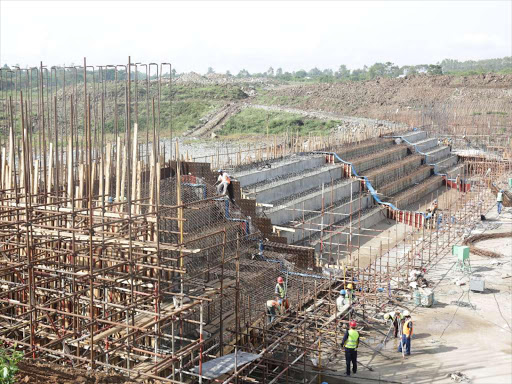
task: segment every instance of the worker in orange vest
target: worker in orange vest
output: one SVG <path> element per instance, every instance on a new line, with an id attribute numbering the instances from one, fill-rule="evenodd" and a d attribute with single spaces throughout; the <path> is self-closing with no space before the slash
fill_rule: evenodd
<path id="1" fill-rule="evenodd" d="M 409 311 L 405 310 L 403 313 L 404 320 L 403 321 L 402 338 L 400 344 L 398 348 L 398 352 L 402 352 L 402 348 L 405 348 L 405 355 L 410 355 L 411 344 L 411 340 L 413 333 L 413 325 Z"/>

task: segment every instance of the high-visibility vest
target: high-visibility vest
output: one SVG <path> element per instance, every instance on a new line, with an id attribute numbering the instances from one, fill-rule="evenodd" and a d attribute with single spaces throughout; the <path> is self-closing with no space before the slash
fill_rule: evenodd
<path id="1" fill-rule="evenodd" d="M 345 343 L 345 348 L 356 349 L 358 344 L 359 335 L 358 331 L 351 329 L 349 329 L 348 332 L 348 337 L 346 342 Z"/>
<path id="2" fill-rule="evenodd" d="M 411 320 L 408 320 L 404 323 L 403 328 L 403 334 L 407 336 L 412 336 L 413 333 L 412 324 Z M 409 323 L 411 323 L 411 328 L 408 327 Z"/>
<path id="3" fill-rule="evenodd" d="M 230 184 L 231 181 L 227 173 L 224 173 L 224 181 L 228 184 Z"/>
<path id="4" fill-rule="evenodd" d="M 281 298 L 285 298 L 286 294 L 286 290 L 280 283 L 276 284 L 276 290 L 277 290 L 280 297 Z"/>

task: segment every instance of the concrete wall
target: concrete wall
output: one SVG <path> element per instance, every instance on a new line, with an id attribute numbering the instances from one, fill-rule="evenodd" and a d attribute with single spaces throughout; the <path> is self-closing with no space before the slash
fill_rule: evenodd
<path id="1" fill-rule="evenodd" d="M 439 188 L 443 185 L 443 178 L 437 175 L 436 177 L 429 179 L 423 183 L 408 191 L 406 193 L 404 192 L 402 197 L 397 197 L 396 204 L 398 208 L 403 209 L 412 204 L 420 200 L 425 196 L 431 193 Z"/>
<path id="2" fill-rule="evenodd" d="M 279 181 L 264 187 L 256 192 L 256 201 L 260 203 L 270 203 L 310 189 L 314 187 L 320 186 L 324 183 L 329 183 L 342 177 L 342 168 L 338 166 L 332 166 L 328 167 L 325 167 L 317 171 L 308 173 Z"/>
<path id="3" fill-rule="evenodd" d="M 393 140 L 378 140 L 380 141 L 368 143 L 346 148 L 337 148 L 336 153 L 344 160 L 348 160 L 367 155 L 373 153 L 381 151 L 394 145 Z"/>
<path id="4" fill-rule="evenodd" d="M 378 169 L 366 175 L 374 188 L 378 188 L 389 183 L 390 182 L 397 179 L 401 176 L 409 173 L 413 170 L 418 168 L 422 165 L 423 157 L 421 156 L 410 156 L 398 162 L 392 167 L 382 170 Z"/>
<path id="5" fill-rule="evenodd" d="M 271 179 L 292 173 L 301 172 L 310 169 L 320 167 L 325 164 L 325 156 L 318 156 L 318 157 L 299 159 L 297 161 L 282 165 L 276 164 L 272 164 L 272 168 L 259 170 L 255 170 L 251 172 L 244 172 L 239 174 L 235 174 L 235 178 L 240 182 L 241 187 L 248 186 L 262 181 Z"/>
<path id="6" fill-rule="evenodd" d="M 356 170 L 359 175 L 364 174 L 364 172 L 375 167 L 379 167 L 383 165 L 394 161 L 398 161 L 402 159 L 407 155 L 408 149 L 406 146 L 394 146 L 389 149 L 382 152 L 379 152 L 373 155 L 364 157 L 364 158 L 354 160 L 352 163 Z"/>
<path id="7" fill-rule="evenodd" d="M 329 254 L 331 253 L 333 257 L 338 252 L 338 244 L 348 245 L 350 238 L 349 234 L 350 228 L 348 225 L 342 228 L 337 228 L 338 232 L 344 232 L 340 234 L 331 234 L 323 237 L 323 247 L 325 254 L 322 260 L 327 263 Z M 370 228 L 376 225 L 386 218 L 385 209 L 378 207 L 361 217 L 361 228 L 364 229 Z M 359 231 L 358 232 L 357 221 L 352 227 L 352 234 L 351 243 L 355 245 L 358 241 Z M 314 246 L 316 255 L 320 255 L 321 244 L 319 240 L 310 246 Z M 362 230 L 362 235 L 364 235 L 366 231 Z M 332 250 L 330 245 L 332 241 Z M 340 254 L 340 260 L 343 258 Z"/>
<path id="8" fill-rule="evenodd" d="M 444 147 L 440 147 L 427 153 L 427 163 L 429 164 L 433 164 L 437 162 L 439 160 L 443 159 L 449 155 L 450 151 L 449 147 L 445 146 Z"/>
<path id="9" fill-rule="evenodd" d="M 427 136 L 426 132 L 422 131 L 414 131 L 403 136 L 403 138 L 412 143 L 415 143 L 419 141 L 423 140 L 427 138 Z"/>
<path id="10" fill-rule="evenodd" d="M 324 225 L 330 223 L 330 220 L 334 220 L 339 221 L 347 218 L 351 210 L 353 215 L 353 223 L 357 221 L 359 208 L 365 209 L 373 204 L 373 200 L 369 194 L 361 196 L 361 199 L 357 198 L 331 210 L 332 213 L 339 214 L 333 219 L 333 215 L 329 214 L 324 215 L 323 221 Z M 295 225 L 294 232 L 281 231 L 281 235 L 287 238 L 289 244 L 302 242 L 303 239 L 307 239 L 321 229 L 322 218 L 321 214 L 307 220 L 304 225 L 300 224 Z"/>
<path id="11" fill-rule="evenodd" d="M 423 152 L 425 152 L 437 146 L 437 142 L 438 142 L 437 138 L 431 138 L 423 140 L 421 142 L 417 142 L 415 148 L 420 151 Z"/>
<path id="12" fill-rule="evenodd" d="M 453 155 L 448 157 L 437 162 L 436 163 L 436 168 L 437 172 L 442 173 L 443 173 L 448 169 L 452 167 L 456 164 L 457 164 L 458 157 L 455 155 Z"/>
<path id="13" fill-rule="evenodd" d="M 265 211 L 266 216 L 271 219 L 274 225 L 281 225 L 302 217 L 302 210 L 319 211 L 322 206 L 322 191 L 318 191 L 288 202 L 284 205 L 275 207 Z M 332 187 L 329 185 L 325 185 L 324 196 L 324 202 L 325 206 L 331 205 L 332 203 L 349 197 L 351 192 L 355 193 L 359 192 L 360 186 L 360 182 L 357 180 L 349 180 L 345 183 L 339 184 Z M 291 210 L 295 207 L 297 211 Z"/>
<path id="14" fill-rule="evenodd" d="M 427 167 L 425 166 L 417 171 L 405 176 L 394 182 L 379 189 L 377 192 L 382 194 L 385 196 L 391 196 L 404 190 L 418 183 L 420 183 L 431 175 L 432 171 L 431 167 Z"/>

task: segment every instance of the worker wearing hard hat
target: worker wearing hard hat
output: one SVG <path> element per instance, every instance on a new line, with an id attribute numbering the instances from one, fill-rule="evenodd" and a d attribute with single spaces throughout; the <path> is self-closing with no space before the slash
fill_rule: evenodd
<path id="1" fill-rule="evenodd" d="M 276 299 L 279 305 L 281 313 L 283 313 L 285 308 L 288 304 L 286 298 L 287 294 L 285 285 L 284 284 L 284 280 L 282 276 L 277 277 L 277 283 L 275 287 L 275 291 Z"/>
<path id="2" fill-rule="evenodd" d="M 402 352 L 403 348 L 405 348 L 405 355 L 410 355 L 411 345 L 411 340 L 413 333 L 413 325 L 409 311 L 405 310 L 403 313 L 404 320 L 403 318 L 402 338 L 400 344 L 398 348 L 398 352 Z"/>
<path id="3" fill-rule="evenodd" d="M 501 214 L 502 209 L 503 205 L 503 190 L 501 189 L 497 194 L 497 208 L 498 214 Z"/>
<path id="4" fill-rule="evenodd" d="M 266 305 L 266 313 L 267 311 L 268 319 L 269 323 L 273 322 L 276 316 L 276 309 L 278 306 L 278 302 L 275 300 L 267 300 Z"/>
<path id="5" fill-rule="evenodd" d="M 384 318 L 386 321 L 391 320 L 392 323 L 394 327 L 394 337 L 397 338 L 398 336 L 399 327 L 400 327 L 403 317 L 399 309 L 397 309 L 393 312 L 391 312 L 384 315 Z"/>
<path id="6" fill-rule="evenodd" d="M 349 283 L 346 287 L 348 299 L 352 302 L 353 300 L 353 284 L 351 283 Z"/>
<path id="7" fill-rule="evenodd" d="M 357 350 L 359 343 L 359 333 L 356 329 L 357 323 L 353 320 L 349 322 L 349 330 L 347 330 L 344 336 L 342 341 L 342 345 L 345 349 L 346 365 L 346 375 L 350 377 L 350 367 L 352 362 L 352 373 L 357 374 Z"/>
<path id="8" fill-rule="evenodd" d="M 343 290 L 340 290 L 340 296 L 337 298 L 336 303 L 337 309 L 337 313 L 340 314 L 344 313 L 349 307 L 351 305 L 351 301 L 350 300 L 347 296 L 347 292 L 345 289 L 341 289 Z"/>

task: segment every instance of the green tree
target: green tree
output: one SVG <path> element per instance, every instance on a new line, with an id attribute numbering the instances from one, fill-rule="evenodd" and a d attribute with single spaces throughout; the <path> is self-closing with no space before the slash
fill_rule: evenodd
<path id="1" fill-rule="evenodd" d="M 304 70 L 303 71 L 302 69 L 294 73 L 294 77 L 299 78 L 299 79 L 307 77 L 308 73 Z"/>
<path id="2" fill-rule="evenodd" d="M 237 76 L 237 77 L 242 78 L 250 77 L 250 73 L 245 69 L 241 69 Z"/>
<path id="3" fill-rule="evenodd" d="M 276 72 L 275 76 L 277 77 L 281 77 L 283 75 L 283 71 L 282 68 L 278 68 L 276 71 Z"/>
<path id="4" fill-rule="evenodd" d="M 275 76 L 274 75 L 274 70 L 272 66 L 266 71 L 266 76 L 271 77 Z"/>
<path id="5" fill-rule="evenodd" d="M 428 74 L 431 75 L 441 75 L 443 74 L 442 67 L 441 65 L 429 65 L 427 71 Z"/>
<path id="6" fill-rule="evenodd" d="M 343 80 L 349 79 L 350 77 L 350 70 L 345 67 L 347 66 L 342 64 L 339 68 L 337 74 L 336 72 L 337 77 Z"/>
<path id="7" fill-rule="evenodd" d="M 212 67 L 208 67 L 207 74 L 211 74 L 215 73 L 214 69 Z"/>
<path id="8" fill-rule="evenodd" d="M 318 77 L 322 75 L 322 71 L 319 69 L 315 67 L 316 68 L 311 69 L 308 73 L 309 76 L 312 77 Z"/>

